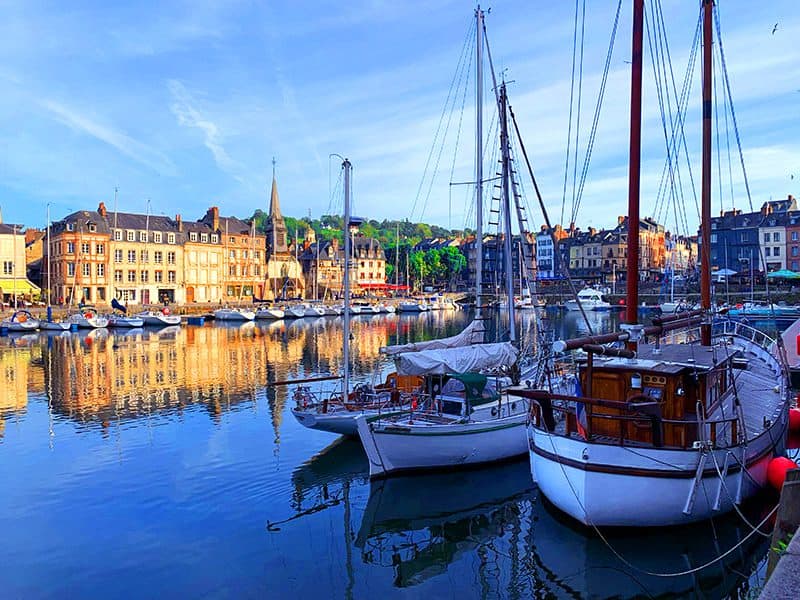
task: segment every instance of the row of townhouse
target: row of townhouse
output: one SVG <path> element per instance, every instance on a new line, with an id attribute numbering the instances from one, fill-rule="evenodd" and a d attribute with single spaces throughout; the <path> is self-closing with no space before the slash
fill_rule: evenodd
<path id="1" fill-rule="evenodd" d="M 627 266 L 628 218 L 620 215 L 615 228 L 606 230 L 598 230 L 591 228 L 585 232 L 571 225 L 567 231 L 556 224 L 552 236 L 544 225 L 536 236 L 537 267 L 540 279 L 559 279 L 563 277 L 563 265 L 568 267 L 570 275 L 589 281 L 601 281 L 624 280 Z M 696 255 L 696 242 L 688 238 L 671 236 L 664 227 L 651 218 L 644 218 L 639 221 L 639 264 L 640 276 L 643 280 L 658 278 L 668 266 L 674 270 L 690 268 Z"/>
<path id="2" fill-rule="evenodd" d="M 95 211 L 78 210 L 50 226 L 50 245 L 45 244 L 43 262 L 50 265 L 50 297 L 53 303 L 83 303 L 106 304 L 113 298 L 131 304 L 229 302 L 238 300 L 312 297 L 311 281 L 319 282 L 334 295 L 340 295 L 345 254 L 335 241 L 326 246 L 312 248 L 313 234 L 307 234 L 304 248 L 292 243 L 280 209 L 276 183 L 273 179 L 270 207 L 264 234 L 256 232 L 254 221 L 222 216 L 214 205 L 198 221 L 185 221 L 179 216 L 147 215 L 108 211 L 102 201 Z M 353 241 L 352 282 L 364 290 L 379 287 L 385 283 L 385 258 L 379 242 L 361 235 L 354 229 L 351 233 Z"/>
<path id="3" fill-rule="evenodd" d="M 185 223 L 179 214 L 174 218 L 158 215 L 147 215 L 108 211 L 102 201 L 95 211 L 77 211 L 51 225 L 49 246 L 45 245 L 45 261 L 49 252 L 51 300 L 56 303 L 89 303 L 106 304 L 114 297 L 124 303 L 148 304 L 153 303 L 217 302 L 261 294 L 264 290 L 265 237 L 253 231 L 252 224 L 233 217 L 220 217 L 218 207 L 211 207 L 201 220 Z"/>
<path id="4" fill-rule="evenodd" d="M 712 271 L 724 270 L 735 272 L 747 272 L 751 270 L 763 272 L 772 272 L 783 269 L 800 271 L 800 211 L 795 198 L 790 194 L 786 199 L 768 201 L 763 203 L 759 211 L 746 213 L 736 209 L 721 212 L 720 216 L 712 218 L 710 233 L 710 253 Z"/>

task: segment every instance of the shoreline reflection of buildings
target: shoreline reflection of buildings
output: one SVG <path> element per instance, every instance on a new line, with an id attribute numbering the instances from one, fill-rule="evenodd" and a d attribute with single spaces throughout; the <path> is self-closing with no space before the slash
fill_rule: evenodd
<path id="1" fill-rule="evenodd" d="M 134 419 L 171 411 L 180 411 L 192 405 L 205 406 L 214 420 L 218 420 L 223 412 L 254 401 L 267 382 L 301 361 L 304 338 L 281 339 L 280 332 L 245 326 L 186 328 L 173 332 L 146 331 L 128 336 L 111 335 L 95 341 L 82 335 L 54 339 L 51 349 L 53 360 L 45 362 L 54 413 L 80 421 L 99 421 L 105 426 L 118 419 Z M 274 429 L 279 429 L 287 390 L 278 390 L 270 405 Z"/>

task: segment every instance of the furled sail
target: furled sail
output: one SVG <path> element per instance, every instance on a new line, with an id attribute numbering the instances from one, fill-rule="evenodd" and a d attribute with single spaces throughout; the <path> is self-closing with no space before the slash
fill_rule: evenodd
<path id="1" fill-rule="evenodd" d="M 391 356 L 403 353 L 445 349 L 450 348 L 457 348 L 484 343 L 485 327 L 483 321 L 478 320 L 474 320 L 462 331 L 458 334 L 450 337 L 412 343 L 381 347 L 380 352 L 387 355 Z"/>
<path id="2" fill-rule="evenodd" d="M 517 359 L 518 351 L 510 342 L 488 344 L 480 344 L 464 347 L 425 350 L 400 354 L 395 357 L 395 362 L 398 374 L 403 375 L 430 375 L 486 371 L 513 365 Z"/>

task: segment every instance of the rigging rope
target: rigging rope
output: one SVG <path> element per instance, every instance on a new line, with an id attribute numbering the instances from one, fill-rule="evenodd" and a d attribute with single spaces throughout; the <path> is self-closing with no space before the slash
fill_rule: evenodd
<path id="1" fill-rule="evenodd" d="M 570 222 L 576 222 L 578 213 L 582 199 L 597 131 L 607 83 L 618 27 L 620 13 L 623 0 L 619 0 L 616 12 L 602 77 L 591 128 L 586 150 L 576 197 L 574 198 Z M 577 136 L 576 138 L 576 160 L 577 158 Z"/>
<path id="2" fill-rule="evenodd" d="M 573 166 L 572 191 L 572 204 L 571 217 L 570 221 L 574 222 L 577 209 L 577 197 L 576 186 L 578 155 L 578 151 L 580 132 L 580 125 L 582 105 L 582 87 L 585 34 L 585 16 L 586 2 L 583 0 L 582 7 L 580 45 L 580 50 L 577 103 L 576 103 L 577 108 L 575 134 Z M 562 227 L 566 224 L 562 222 Z"/>
<path id="3" fill-rule="evenodd" d="M 410 213 L 412 218 L 424 186 L 431 160 L 433 156 L 439 137 L 443 123 L 448 112 L 448 107 L 455 88 L 456 81 L 459 81 L 459 76 L 462 72 L 462 66 L 465 60 L 465 56 L 470 43 L 474 36 L 474 30 L 471 20 L 467 31 L 456 68 L 452 78 L 446 99 L 440 115 L 434 138 L 432 142 L 415 198 Z M 444 139 L 441 143 L 444 144 Z"/>
<path id="4" fill-rule="evenodd" d="M 579 0 L 575 0 L 574 32 L 573 33 L 573 48 L 571 78 L 570 96 L 568 126 L 568 141 L 567 145 L 562 196 L 562 204 L 561 209 L 560 222 L 564 223 L 564 215 L 569 168 L 569 163 L 571 151 L 572 128 L 574 100 L 575 76 L 575 69 L 577 54 L 577 36 L 578 26 Z"/>

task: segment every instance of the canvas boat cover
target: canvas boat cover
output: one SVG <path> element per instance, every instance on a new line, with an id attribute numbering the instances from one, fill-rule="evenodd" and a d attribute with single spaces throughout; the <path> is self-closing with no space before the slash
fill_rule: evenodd
<path id="1" fill-rule="evenodd" d="M 518 351 L 510 342 L 488 344 L 477 344 L 466 347 L 462 347 L 426 350 L 415 352 L 408 352 L 395 356 L 396 371 L 401 375 L 437 375 L 484 371 L 513 365 L 517 359 Z"/>
<path id="2" fill-rule="evenodd" d="M 380 352 L 390 356 L 403 353 L 464 347 L 484 343 L 485 327 L 483 321 L 473 320 L 463 331 L 456 335 L 451 337 L 398 345 L 381 347 Z"/>

